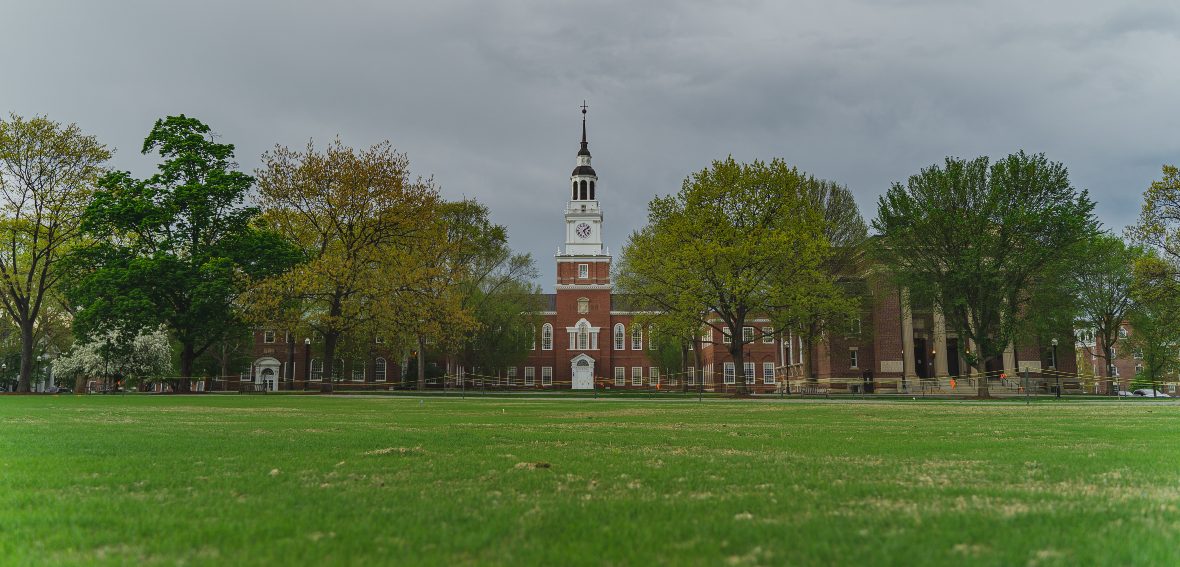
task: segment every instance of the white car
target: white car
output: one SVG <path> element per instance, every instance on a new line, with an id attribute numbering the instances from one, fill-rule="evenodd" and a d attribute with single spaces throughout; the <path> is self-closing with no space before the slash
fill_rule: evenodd
<path id="1" fill-rule="evenodd" d="M 1148 397 L 1155 397 L 1166 398 L 1170 397 L 1170 396 L 1162 392 L 1148 388 L 1149 389 L 1138 389 L 1133 391 L 1133 396 Z"/>

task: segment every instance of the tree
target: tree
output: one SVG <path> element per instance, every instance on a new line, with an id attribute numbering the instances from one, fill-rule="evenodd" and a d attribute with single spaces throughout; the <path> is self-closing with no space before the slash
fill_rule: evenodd
<path id="1" fill-rule="evenodd" d="M 1073 277 L 1072 285 L 1076 302 L 1079 321 L 1094 332 L 1102 346 L 1101 355 L 1108 369 L 1114 361 L 1112 353 L 1119 339 L 1119 331 L 1133 308 L 1132 294 L 1136 262 L 1144 252 L 1139 248 L 1127 246 L 1121 238 L 1107 234 L 1097 234 L 1083 242 L 1080 260 L 1066 272 Z"/>
<path id="2" fill-rule="evenodd" d="M 1153 254 L 1140 257 L 1134 265 L 1134 280 L 1131 288 L 1134 304 L 1129 317 L 1132 329 L 1128 341 L 1130 349 L 1142 360 L 1142 368 L 1135 377 L 1139 380 L 1150 382 L 1154 391 L 1158 382 L 1166 375 L 1175 373 L 1180 364 L 1180 324 L 1180 286 L 1175 268 L 1167 262 Z"/>
<path id="3" fill-rule="evenodd" d="M 140 383 L 169 375 L 172 371 L 172 349 L 167 331 L 161 328 L 132 336 L 124 335 L 118 331 L 110 331 L 89 342 L 75 344 L 73 348 L 52 362 L 55 375 L 65 377 L 101 377 L 107 379 L 116 379 L 130 383 Z"/>
<path id="4" fill-rule="evenodd" d="M 987 398 L 986 360 L 999 356 L 1031 317 L 1027 305 L 1037 285 L 1057 285 L 1043 276 L 1063 257 L 1063 252 L 1097 231 L 1092 202 L 1084 191 L 1079 193 L 1070 184 L 1065 166 L 1046 160 L 1042 154 L 1028 155 L 1019 151 L 991 164 L 985 156 L 970 161 L 948 157 L 942 167 L 934 165 L 909 178 L 906 184 L 896 183 L 878 201 L 878 217 L 871 223 L 880 236 L 875 251 L 898 285 L 909 290 L 911 297 L 941 307 L 948 325 L 963 339 L 975 341 L 977 352 L 965 357 L 980 375 L 977 395 Z"/>
<path id="5" fill-rule="evenodd" d="M 737 373 L 744 368 L 744 346 L 752 341 L 742 332 L 751 317 L 769 317 L 779 329 L 788 320 L 798 320 L 798 306 L 808 304 L 826 284 L 822 266 L 831 253 L 823 231 L 823 211 L 816 207 L 807 190 L 813 179 L 778 160 L 740 164 L 730 157 L 686 178 L 678 194 L 654 198 L 649 205 L 648 224 L 628 238 L 618 270 L 618 289 L 662 313 L 672 329 L 708 327 L 730 334 L 732 341 L 727 347 Z M 746 392 L 745 380 L 735 379 L 738 394 Z M 762 331 L 757 330 L 752 340 L 760 340 Z"/>
<path id="6" fill-rule="evenodd" d="M 1173 165 L 1164 165 L 1162 169 L 1163 177 L 1159 180 L 1153 181 L 1144 195 L 1144 202 L 1138 224 L 1130 229 L 1130 234 L 1149 246 L 1158 250 L 1164 259 L 1174 265 L 1180 265 L 1180 169 Z"/>
<path id="7" fill-rule="evenodd" d="M 13 114 L 7 121 L 0 120 L 0 237 L 0 303 L 19 329 L 20 347 L 19 391 L 29 392 L 35 356 L 36 330 L 47 302 L 65 272 L 63 261 L 78 241 L 80 219 L 105 161 L 110 158 L 110 152 L 92 136 L 83 135 L 76 125 L 63 126 L 42 116 L 27 120 Z"/>
<path id="8" fill-rule="evenodd" d="M 233 160 L 234 145 L 215 142 L 209 127 L 198 120 L 181 115 L 158 119 L 141 147 L 144 155 L 156 150 L 161 158 L 158 173 L 142 181 L 121 170 L 101 177 L 98 190 L 82 218 L 82 228 L 96 242 L 79 256 L 87 271 L 72 289 L 73 298 L 82 308 L 76 318 L 76 334 L 81 338 L 117 330 L 128 335 L 165 325 L 180 345 L 180 377 L 176 390 L 187 392 L 195 358 L 241 326 L 237 300 L 254 282 L 287 269 L 298 258 L 294 249 L 277 235 L 253 225 L 259 209 L 243 205 L 254 179 L 238 171 Z"/>
<path id="9" fill-rule="evenodd" d="M 817 290 L 812 302 L 799 306 L 799 321 L 791 327 L 798 329 L 803 338 L 807 377 L 815 379 L 814 348 L 816 339 L 823 336 L 832 321 L 844 322 L 859 315 L 859 289 L 851 278 L 857 275 L 868 236 L 868 229 L 851 192 L 846 187 L 824 179 L 807 184 L 807 194 L 813 202 L 812 206 L 823 211 L 823 233 L 830 246 L 830 252 L 824 264 L 823 272 L 828 284 Z"/>
<path id="10" fill-rule="evenodd" d="M 304 261 L 289 271 L 267 281 L 251 293 L 251 306 L 257 320 L 274 322 L 291 329 L 309 329 L 323 338 L 324 375 L 334 376 L 339 347 L 348 339 L 374 338 L 390 329 L 414 328 L 424 307 L 419 288 L 436 267 L 431 263 L 430 246 L 441 238 L 435 221 L 440 198 L 432 181 L 411 178 L 408 158 L 384 142 L 360 151 L 345 146 L 337 139 L 321 153 L 310 142 L 304 152 L 280 146 L 263 156 L 264 168 L 259 174 L 260 201 L 267 225 L 300 248 Z M 347 343 L 357 346 L 366 340 L 352 340 Z"/>

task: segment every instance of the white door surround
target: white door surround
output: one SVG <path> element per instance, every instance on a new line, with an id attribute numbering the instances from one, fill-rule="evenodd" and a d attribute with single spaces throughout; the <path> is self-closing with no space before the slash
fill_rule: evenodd
<path id="1" fill-rule="evenodd" d="M 267 391 L 277 391 L 279 382 L 278 378 L 281 365 L 279 361 L 272 357 L 264 357 L 255 361 L 254 366 L 254 383 L 264 386 Z"/>
<path id="2" fill-rule="evenodd" d="M 585 354 L 580 354 L 571 360 L 571 389 L 594 389 L 594 373 L 595 363 L 594 359 Z"/>

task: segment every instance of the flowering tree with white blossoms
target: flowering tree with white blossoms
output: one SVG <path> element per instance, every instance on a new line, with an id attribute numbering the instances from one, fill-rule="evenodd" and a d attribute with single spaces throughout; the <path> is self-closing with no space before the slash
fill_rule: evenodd
<path id="1" fill-rule="evenodd" d="M 53 368 L 55 374 L 62 377 L 98 377 L 106 379 L 117 378 L 126 382 L 135 383 L 171 375 L 173 370 L 172 350 L 167 331 L 161 327 L 153 332 L 143 333 L 127 339 L 115 330 L 88 342 L 76 344 L 71 350 L 54 361 Z"/>

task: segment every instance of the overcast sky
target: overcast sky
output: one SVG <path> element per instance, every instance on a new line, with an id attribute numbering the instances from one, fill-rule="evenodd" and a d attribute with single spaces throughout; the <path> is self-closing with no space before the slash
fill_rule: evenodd
<path id="1" fill-rule="evenodd" d="M 730 153 L 742 161 L 782 157 L 806 172 L 846 184 L 855 192 L 866 220 L 875 216 L 877 198 L 888 186 L 949 155 L 997 157 L 1023 148 L 1065 163 L 1076 186 L 1091 191 L 1101 220 L 1115 231 L 1135 221 L 1144 190 L 1164 163 L 1180 163 L 1180 2 L 1084 1 L 823 0 L 786 2 L 552 1 L 237 1 L 225 2 L 0 0 L 0 111 L 73 122 L 117 150 L 113 166 L 149 175 L 155 162 L 137 153 L 155 118 L 182 113 L 200 118 L 237 147 L 238 161 L 249 171 L 275 143 L 300 147 L 310 138 L 322 143 L 337 135 L 348 145 L 365 146 L 387 139 L 409 156 L 414 173 L 434 177 L 447 198 L 475 197 L 489 205 L 494 221 L 508 226 L 513 248 L 535 254 L 546 291 L 554 288 L 553 254 L 563 238 L 562 213 L 580 132 L 579 104 L 588 100 L 590 141 L 611 252 L 617 254 L 628 234 L 643 224 L 650 197 L 677 191 L 685 176 Z"/>

